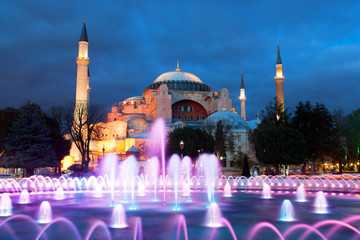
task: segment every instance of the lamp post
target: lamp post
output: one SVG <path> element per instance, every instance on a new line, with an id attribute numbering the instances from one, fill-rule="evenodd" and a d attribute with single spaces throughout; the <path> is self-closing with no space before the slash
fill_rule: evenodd
<path id="1" fill-rule="evenodd" d="M 182 139 L 180 142 L 181 156 L 182 158 L 183 156 L 184 141 Z"/>

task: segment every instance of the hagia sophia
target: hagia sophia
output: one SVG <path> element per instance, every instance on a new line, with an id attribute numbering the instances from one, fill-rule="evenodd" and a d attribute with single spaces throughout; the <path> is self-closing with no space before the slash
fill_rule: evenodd
<path id="1" fill-rule="evenodd" d="M 111 107 L 111 112 L 107 113 L 107 119 L 105 123 L 101 123 L 103 131 L 101 140 L 92 141 L 90 147 L 90 155 L 92 159 L 89 168 L 96 168 L 99 159 L 105 154 L 114 153 L 122 159 L 132 154 L 138 158 L 139 166 L 146 168 L 146 163 L 149 157 L 143 147 L 150 142 L 149 132 L 152 123 L 157 119 L 162 118 L 166 123 L 167 132 L 170 132 L 175 129 L 187 126 L 195 128 L 205 128 L 214 135 L 216 128 L 209 129 L 208 126 L 216 126 L 217 122 L 222 121 L 223 125 L 229 125 L 234 142 L 235 149 L 249 155 L 252 161 L 256 161 L 254 153 L 249 143 L 248 134 L 250 130 L 256 128 L 261 121 L 258 115 L 257 119 L 250 120 L 246 119 L 246 102 L 244 78 L 242 71 L 241 78 L 240 96 L 241 110 L 239 115 L 232 106 L 232 101 L 229 97 L 229 89 L 225 88 L 215 91 L 201 79 L 194 74 L 181 70 L 178 62 L 175 70 L 160 74 L 154 81 L 144 88 L 141 96 L 130 96 L 126 99 L 118 102 Z M 79 43 L 79 50 L 77 61 L 76 99 L 75 108 L 81 104 L 89 104 L 90 97 L 88 43 L 86 24 L 84 23 Z M 276 97 L 284 104 L 283 86 L 284 78 L 282 72 L 282 65 L 278 44 L 275 80 L 276 84 Z M 236 173 L 235 162 L 240 160 L 235 158 L 236 152 L 227 151 L 225 155 L 225 172 Z M 81 162 L 81 155 L 73 143 L 70 153 L 73 160 L 62 164 L 67 165 Z"/>

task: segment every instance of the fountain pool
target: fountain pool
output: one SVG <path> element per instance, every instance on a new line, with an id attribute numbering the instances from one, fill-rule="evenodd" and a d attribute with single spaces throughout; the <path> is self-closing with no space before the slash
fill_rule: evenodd
<path id="1" fill-rule="evenodd" d="M 104 189 L 101 197 L 96 196 L 95 190 L 71 191 L 63 191 L 64 197 L 60 200 L 55 198 L 57 191 L 29 193 L 29 204 L 20 203 L 21 192 L 8 194 L 12 203 L 12 215 L 0 217 L 0 239 L 11 239 L 15 236 L 19 239 L 45 239 L 45 235 L 49 239 L 135 239 L 164 239 L 278 239 L 278 233 L 285 239 L 321 239 L 321 235 L 328 239 L 350 239 L 359 234 L 355 230 L 360 229 L 360 196 L 355 193 L 325 193 L 328 205 L 328 210 L 326 214 L 319 214 L 313 211 L 317 193 L 313 191 L 307 191 L 307 202 L 298 202 L 296 192 L 273 190 L 271 199 L 263 199 L 261 190 L 244 190 L 233 191 L 231 198 L 225 197 L 222 189 L 217 189 L 212 196 L 217 203 L 209 203 L 206 187 L 199 189 L 191 189 L 192 202 L 188 202 L 188 197 L 178 193 L 177 200 L 173 190 L 166 189 L 166 205 L 161 201 L 153 201 L 154 193 L 149 189 L 145 191 L 145 196 L 136 196 L 136 209 L 132 211 L 133 202 L 123 202 L 124 193 L 120 191 L 112 192 Z M 285 199 L 291 201 L 296 218 L 293 222 L 279 221 L 281 206 Z M 41 203 L 47 200 L 51 206 L 52 218 L 51 223 L 43 224 L 37 223 Z M 119 223 L 114 222 L 114 212 L 120 206 L 126 211 L 126 217 L 118 212 Z M 211 212 L 216 204 L 221 213 Z M 215 227 L 209 227 L 209 221 L 216 221 Z M 176 211 L 172 210 L 175 205 L 180 208 Z M 115 198 L 115 207 L 110 204 Z M 312 229 L 312 233 L 307 233 L 307 229 Z M 215 219 L 207 219 L 209 215 Z M 121 227 L 114 228 L 118 223 Z"/>

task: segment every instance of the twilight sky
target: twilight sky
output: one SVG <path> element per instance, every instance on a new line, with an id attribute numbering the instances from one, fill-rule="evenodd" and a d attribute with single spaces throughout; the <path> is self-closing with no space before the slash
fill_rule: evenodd
<path id="1" fill-rule="evenodd" d="M 315 1 L 311 0 L 293 1 L 252 1 L 246 0 L 220 1 L 198 0 L 158 1 L 120 0 L 116 1 L 66 0 L 60 1 L 38 0 L 4 0 L 0 9 L 0 108 L 21 106 L 28 100 L 40 104 L 43 110 L 55 105 L 67 105 L 75 103 L 76 59 L 78 51 L 78 42 L 85 16 L 89 41 L 91 103 L 103 105 L 110 108 L 112 104 L 133 96 L 142 95 L 143 89 L 150 84 L 162 73 L 175 70 L 178 58 L 181 70 L 195 74 L 215 91 L 225 87 L 229 89 L 234 108 L 240 113 L 239 93 L 241 70 L 244 70 L 247 118 L 252 119 L 256 117 L 256 111 L 264 108 L 275 95 L 275 82 L 276 44 L 279 39 L 284 76 L 285 106 L 293 110 L 299 101 L 323 102 L 330 110 L 342 108 L 347 114 L 360 107 L 360 2 L 355 0 L 339 1 Z"/>

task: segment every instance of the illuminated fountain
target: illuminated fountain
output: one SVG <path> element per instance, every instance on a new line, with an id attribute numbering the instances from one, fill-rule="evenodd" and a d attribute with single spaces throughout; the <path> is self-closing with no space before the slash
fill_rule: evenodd
<path id="1" fill-rule="evenodd" d="M 232 196 L 231 191 L 231 186 L 229 182 L 226 182 L 225 186 L 224 187 L 224 191 L 223 196 L 226 197 L 230 197 Z"/>
<path id="2" fill-rule="evenodd" d="M 12 215 L 12 205 L 11 200 L 8 193 L 3 193 L 0 200 L 0 215 L 1 217 L 10 216 Z"/>
<path id="3" fill-rule="evenodd" d="M 181 181 L 181 172 L 180 174 L 181 167 L 180 162 L 180 158 L 178 155 L 174 154 L 170 159 L 169 162 L 168 173 L 171 180 L 171 182 L 173 186 L 174 195 L 175 199 L 175 205 L 172 209 L 176 211 L 180 210 L 179 203 L 179 188 L 181 184 L 180 179 Z"/>
<path id="4" fill-rule="evenodd" d="M 191 198 L 191 177 L 192 161 L 190 157 L 186 156 L 182 159 L 181 163 L 181 167 L 183 175 L 182 188 L 183 186 L 183 196 L 187 196 L 188 197 L 187 202 L 191 202 L 192 201 Z"/>
<path id="5" fill-rule="evenodd" d="M 265 199 L 271 199 L 271 190 L 270 186 L 266 183 L 264 181 L 263 186 L 262 193 L 262 197 Z"/>
<path id="6" fill-rule="evenodd" d="M 283 221 L 295 221 L 294 210 L 293 206 L 289 200 L 284 200 L 280 210 L 280 220 Z"/>
<path id="7" fill-rule="evenodd" d="M 45 224 L 51 222 L 52 218 L 52 213 L 50 203 L 47 201 L 43 201 L 40 206 L 38 222 L 42 224 Z"/>
<path id="8" fill-rule="evenodd" d="M 223 176 L 219 170 L 219 161 L 215 155 L 202 154 L 196 162 L 188 157 L 181 158 L 177 155 L 171 156 L 165 170 L 164 147 L 165 138 L 164 126 L 152 127 L 153 132 L 158 135 L 160 150 L 154 150 L 157 154 L 146 162 L 148 168 L 138 177 L 139 165 L 134 156 L 119 160 L 116 155 L 109 155 L 104 158 L 99 175 L 86 178 L 53 178 L 38 176 L 16 180 L 10 179 L 6 180 L 0 179 L 1 200 L 0 205 L 0 236 L 4 239 L 55 239 L 51 237 L 69 239 L 144 239 L 189 239 L 314 239 L 355 239 L 360 236 L 358 225 L 360 215 L 354 215 L 353 209 L 360 208 L 358 201 L 360 175 L 322 176 L 253 176 L 248 178 L 237 176 Z M 324 219 L 329 215 L 321 215 L 316 213 L 327 213 L 328 205 L 324 193 L 318 191 L 329 191 L 328 196 L 333 206 L 339 205 L 343 207 L 341 214 L 331 213 L 332 219 Z M 306 201 L 306 190 L 309 199 L 313 199 L 310 192 L 317 192 L 315 202 L 315 212 L 311 212 L 313 202 Z M 295 220 L 295 210 L 289 199 L 295 199 L 301 203 L 294 203 L 298 212 Z M 197 174 L 193 176 L 192 167 L 198 166 Z M 163 204 L 158 202 L 158 197 L 162 200 Z M 31 204 L 28 193 L 31 192 Z M 297 193 L 292 192 L 297 188 Z"/>
<path id="9" fill-rule="evenodd" d="M 64 192 L 62 187 L 58 187 L 55 194 L 55 199 L 57 200 L 61 200 L 65 199 Z"/>
<path id="10" fill-rule="evenodd" d="M 315 212 L 319 214 L 324 214 L 328 213 L 327 207 L 328 207 L 327 201 L 325 196 L 323 192 L 321 191 L 320 191 L 316 193 L 315 203 L 314 204 L 315 208 Z"/>
<path id="11" fill-rule="evenodd" d="M 300 184 L 302 185 L 298 186 L 297 191 L 297 201 L 300 202 L 306 202 L 306 194 L 305 190 L 304 185 Z"/>
<path id="12" fill-rule="evenodd" d="M 218 160 L 215 155 L 202 154 L 199 158 L 199 162 L 204 166 L 204 176 L 206 181 L 207 195 L 209 204 L 210 203 L 215 202 L 215 196 L 214 198 L 215 192 L 215 180 L 219 173 L 219 164 Z"/>
<path id="13" fill-rule="evenodd" d="M 124 208 L 122 204 L 116 204 L 114 208 L 112 216 L 111 221 L 110 227 L 113 228 L 123 228 L 127 227 L 126 218 L 126 216 Z"/>
<path id="14" fill-rule="evenodd" d="M 23 189 L 20 195 L 20 198 L 19 203 L 22 204 L 26 204 L 30 203 L 29 193 L 28 190 L 24 189 L 24 191 Z"/>
<path id="15" fill-rule="evenodd" d="M 223 225 L 220 220 L 221 220 L 222 217 L 220 209 L 217 203 L 213 202 L 212 202 L 207 212 L 205 223 L 206 223 L 206 226 L 211 227 L 222 227 Z"/>

